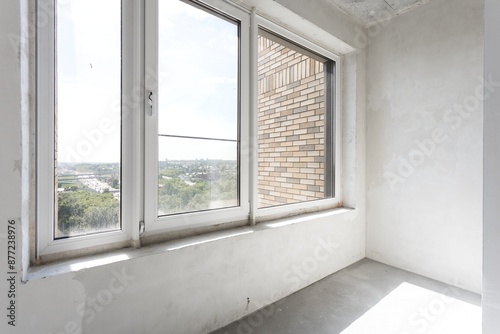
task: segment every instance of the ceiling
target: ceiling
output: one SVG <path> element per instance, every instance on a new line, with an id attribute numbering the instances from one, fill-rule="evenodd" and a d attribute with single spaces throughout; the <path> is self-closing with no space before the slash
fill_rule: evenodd
<path id="1" fill-rule="evenodd" d="M 430 2 L 432 0 L 324 0 L 327 2 L 339 8 L 367 27 L 371 26 L 380 22 L 386 21 L 411 10 Z"/>

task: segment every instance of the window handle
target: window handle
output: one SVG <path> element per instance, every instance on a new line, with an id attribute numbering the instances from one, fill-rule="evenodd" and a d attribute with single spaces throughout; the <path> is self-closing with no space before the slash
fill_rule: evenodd
<path id="1" fill-rule="evenodd" d="M 149 91 L 147 96 L 149 107 L 149 116 L 154 117 L 152 116 L 156 116 L 156 97 L 152 91 Z"/>

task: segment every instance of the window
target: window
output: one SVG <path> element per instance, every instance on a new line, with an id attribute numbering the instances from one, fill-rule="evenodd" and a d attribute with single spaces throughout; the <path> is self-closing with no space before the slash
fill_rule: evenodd
<path id="1" fill-rule="evenodd" d="M 260 30 L 258 40 L 258 188 L 259 208 L 330 198 L 333 196 L 333 149 L 332 132 L 334 128 L 333 119 L 333 98 L 332 83 L 334 62 L 322 57 L 264 30 Z"/>
<path id="2" fill-rule="evenodd" d="M 238 6 L 219 0 L 190 1 L 186 0 L 161 1 L 85 0 L 38 0 L 38 10 L 48 11 L 53 19 L 38 23 L 38 113 L 37 222 L 38 258 L 75 249 L 126 245 L 145 237 L 164 233 L 227 223 L 245 223 L 334 207 L 340 203 L 336 144 L 339 135 L 337 117 L 337 56 Z"/>
<path id="3" fill-rule="evenodd" d="M 238 206 L 239 202 L 238 181 L 238 148 L 239 144 L 238 123 L 239 108 L 238 104 L 239 60 L 239 22 L 230 19 L 212 12 L 178 1 L 178 2 L 159 2 L 158 53 L 159 65 L 159 75 L 158 107 L 158 216 L 165 215 Z"/>
<path id="4" fill-rule="evenodd" d="M 146 27 L 146 35 L 151 37 L 146 46 L 146 66 L 153 74 L 147 81 L 146 91 L 151 100 L 150 111 L 146 117 L 146 168 L 145 199 L 146 235 L 150 232 L 160 230 L 164 231 L 203 226 L 235 220 L 248 220 L 248 158 L 240 152 L 248 152 L 248 129 L 241 125 L 248 124 L 248 88 L 248 63 L 247 58 L 249 38 L 248 23 L 248 14 L 224 2 L 214 1 L 207 4 L 179 1 L 146 2 L 146 14 L 149 18 Z"/>
<path id="5" fill-rule="evenodd" d="M 307 40 L 259 16 L 255 40 L 256 46 L 256 90 L 255 94 L 256 104 L 253 116 L 256 153 L 253 171 L 255 175 L 253 185 L 253 221 L 257 222 L 307 212 L 312 212 L 341 205 L 339 160 L 340 162 L 340 129 L 339 114 L 340 102 L 338 98 L 340 77 L 337 56 Z"/>
<path id="6" fill-rule="evenodd" d="M 126 9 L 120 0 L 101 1 L 38 0 L 39 13 L 37 51 L 37 227 L 37 257 L 41 259 L 70 250 L 122 243 L 128 244 L 132 237 L 129 208 L 124 203 L 129 203 L 131 195 L 129 178 L 123 177 L 130 174 L 129 152 L 123 143 L 129 132 L 127 125 L 130 120 L 123 116 L 130 112 L 122 103 L 127 72 L 124 65 L 128 59 L 123 51 L 128 42 L 124 22 Z"/>
<path id="7" fill-rule="evenodd" d="M 55 52 L 54 130 L 55 138 L 54 142 L 55 180 L 57 191 L 54 197 L 54 239 L 100 232 L 121 229 L 120 208 L 121 152 L 120 128 L 121 114 L 109 107 L 121 99 L 121 5 L 119 0 L 107 1 L 102 11 L 94 11 L 100 2 L 99 0 L 68 2 L 62 5 L 57 2 L 55 28 Z M 87 24 L 91 17 L 93 25 Z"/>

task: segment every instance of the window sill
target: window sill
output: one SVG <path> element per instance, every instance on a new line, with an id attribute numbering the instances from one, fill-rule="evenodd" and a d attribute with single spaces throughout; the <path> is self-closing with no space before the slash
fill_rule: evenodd
<path id="1" fill-rule="evenodd" d="M 48 264 L 30 267 L 27 277 L 27 281 L 42 279 L 78 271 L 106 265 L 161 253 L 174 251 L 188 247 L 191 247 L 223 239 L 237 237 L 252 233 L 270 229 L 281 228 L 300 223 L 304 223 L 318 219 L 340 215 L 355 211 L 355 209 L 342 207 L 319 212 L 311 213 L 259 223 L 259 225 L 234 228 L 216 232 L 173 240 L 145 246 L 136 249 L 132 248 L 126 248 L 90 256 L 81 257 L 76 259 L 64 260 Z"/>

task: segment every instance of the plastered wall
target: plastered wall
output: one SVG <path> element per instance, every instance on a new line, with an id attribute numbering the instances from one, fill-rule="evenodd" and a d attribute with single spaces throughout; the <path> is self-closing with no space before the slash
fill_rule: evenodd
<path id="1" fill-rule="evenodd" d="M 429 4 L 368 30 L 371 37 L 368 48 L 367 103 L 367 257 L 480 293 L 482 272 L 482 236 L 483 84 L 483 2 L 479 0 L 434 0 Z M 499 86 L 486 77 L 486 90 L 497 90 Z"/>
<path id="2" fill-rule="evenodd" d="M 342 175 L 350 181 L 345 184 L 345 200 L 355 209 L 323 214 L 303 220 L 291 219 L 274 224 L 261 224 L 254 228 L 246 228 L 168 242 L 134 251 L 127 249 L 72 264 L 60 273 L 48 267 L 35 279 L 28 273 L 28 282 L 22 284 L 18 275 L 14 283 L 15 297 L 7 298 L 11 283 L 4 279 L 0 280 L 0 300 L 2 312 L 0 333 L 163 333 L 207 333 L 256 310 L 352 263 L 365 256 L 364 176 L 364 88 L 365 58 L 362 50 L 345 56 L 345 80 L 347 86 L 343 93 L 346 105 L 343 148 L 347 153 Z M 29 89 L 30 69 L 20 56 L 22 41 L 8 39 L 8 34 L 22 37 L 21 23 L 26 17 L 27 0 L 2 2 L 0 13 L 0 91 L 1 103 L 0 142 L 2 157 L 0 161 L 1 186 L 0 191 L 0 269 L 3 275 L 7 269 L 7 220 L 14 217 L 21 228 L 27 229 L 34 213 L 30 208 L 29 178 L 30 154 L 29 117 L 30 97 L 20 98 Z M 290 23 L 305 24 L 300 16 L 271 1 L 259 1 L 260 5 Z M 15 300 L 15 327 L 7 324 L 6 317 L 10 300 Z M 18 234 L 18 249 L 27 249 L 26 232 Z M 338 24 L 343 30 L 355 30 L 346 20 Z M 308 22 L 308 28 L 317 29 L 319 35 L 327 33 L 314 24 Z M 256 324 L 246 324 L 254 329 Z"/>
<path id="3" fill-rule="evenodd" d="M 500 251 L 500 208 L 499 204 L 500 198 L 500 91 L 492 93 L 489 99 L 485 100 L 484 107 L 484 203 L 483 211 L 484 215 L 484 240 L 483 249 L 484 253 L 483 276 L 483 288 L 482 292 L 483 302 L 483 334 L 496 334 L 500 326 Z M 500 26 L 497 14 L 500 10 L 500 2 L 493 0 L 485 0 L 485 76 L 491 75 L 493 79 L 500 80 L 500 68 L 498 60 L 500 56 L 500 46 L 498 42 L 498 33 Z"/>

